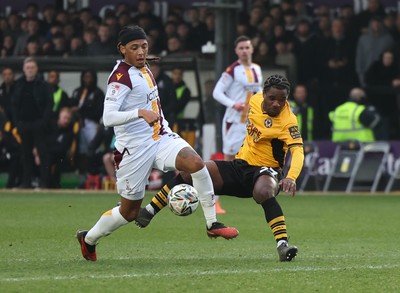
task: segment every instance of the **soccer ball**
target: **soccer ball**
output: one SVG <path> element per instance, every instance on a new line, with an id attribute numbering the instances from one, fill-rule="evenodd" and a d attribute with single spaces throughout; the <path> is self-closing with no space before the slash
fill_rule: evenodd
<path id="1" fill-rule="evenodd" d="M 176 215 L 181 216 L 186 216 L 190 215 L 195 212 L 198 207 L 199 203 L 198 193 L 196 189 L 190 185 L 186 184 L 180 184 L 173 187 L 170 191 L 168 195 L 168 206 L 172 212 Z"/>

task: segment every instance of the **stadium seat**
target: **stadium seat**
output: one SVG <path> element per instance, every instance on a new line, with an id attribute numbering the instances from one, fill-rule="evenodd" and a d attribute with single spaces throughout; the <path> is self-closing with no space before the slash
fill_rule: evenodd
<path id="1" fill-rule="evenodd" d="M 299 192 L 303 192 L 307 187 L 310 178 L 313 177 L 314 179 L 314 187 L 315 191 L 320 189 L 319 184 L 317 173 L 315 169 L 316 167 L 316 163 L 319 156 L 319 151 L 318 147 L 315 143 L 311 142 L 304 142 L 304 153 L 305 157 L 304 161 L 304 165 L 299 177 L 299 184 L 300 182 Z"/>
<path id="2" fill-rule="evenodd" d="M 384 170 L 384 166 L 387 160 L 389 153 L 390 147 L 389 143 L 385 142 L 375 142 L 369 143 L 363 145 L 361 149 L 360 159 L 359 164 L 357 164 L 354 176 L 351 177 L 346 192 L 358 191 L 367 191 L 374 192 L 377 190 L 379 182 L 382 176 Z"/>
<path id="3" fill-rule="evenodd" d="M 110 176 L 105 176 L 103 179 L 102 184 L 102 188 L 105 190 L 115 191 L 116 189 L 116 185 L 115 178 L 113 181 Z"/>
<path id="4" fill-rule="evenodd" d="M 102 182 L 100 175 L 88 175 L 85 184 L 85 188 L 88 189 L 92 189 L 97 190 L 101 189 L 101 180 Z"/>
<path id="5" fill-rule="evenodd" d="M 330 171 L 326 179 L 323 190 L 324 192 L 331 191 L 348 191 L 348 188 L 350 180 L 355 174 L 357 167 L 360 163 L 361 155 L 361 143 L 357 141 L 347 141 L 338 144 L 335 150 L 334 155 L 332 159 L 332 166 Z"/>

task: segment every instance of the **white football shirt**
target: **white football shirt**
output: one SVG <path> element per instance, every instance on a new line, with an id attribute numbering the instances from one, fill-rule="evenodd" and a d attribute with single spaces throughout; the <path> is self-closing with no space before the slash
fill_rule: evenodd
<path id="1" fill-rule="evenodd" d="M 109 77 L 104 105 L 103 120 L 105 126 L 114 126 L 114 130 L 116 138 L 115 146 L 121 153 L 125 147 L 129 150 L 138 146 L 148 145 L 153 143 L 159 139 L 161 135 L 171 132 L 162 112 L 157 86 L 153 76 L 148 67 L 137 68 L 119 60 L 115 66 Z M 138 109 L 152 110 L 160 114 L 160 120 L 151 127 L 144 119 L 138 118 Z"/>
<path id="2" fill-rule="evenodd" d="M 226 107 L 224 118 L 224 121 L 231 123 L 246 123 L 246 118 L 248 110 L 248 105 L 250 97 L 256 93 L 262 91 L 262 74 L 260 66 L 254 63 L 249 66 L 245 66 L 236 61 L 228 67 L 222 74 L 215 87 L 213 94 L 215 99 Z M 245 107 L 243 111 L 236 111 L 232 106 L 237 102 L 241 102 L 245 104 Z"/>

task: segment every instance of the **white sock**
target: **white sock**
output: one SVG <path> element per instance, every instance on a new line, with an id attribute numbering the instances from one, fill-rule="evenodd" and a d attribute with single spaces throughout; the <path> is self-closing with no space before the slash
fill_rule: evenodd
<path id="1" fill-rule="evenodd" d="M 97 222 L 88 232 L 85 238 L 85 242 L 91 245 L 96 245 L 101 237 L 107 236 L 120 227 L 124 225 L 129 223 L 120 213 L 118 206 L 104 213 Z"/>
<path id="2" fill-rule="evenodd" d="M 198 193 L 205 218 L 206 219 L 207 227 L 210 228 L 212 224 L 217 221 L 216 216 L 215 206 L 213 185 L 208 171 L 206 167 L 196 172 L 191 174 L 193 183 L 193 187 L 198 191 Z"/>
<path id="3" fill-rule="evenodd" d="M 148 212 L 153 215 L 155 214 L 155 211 L 152 205 L 151 204 L 147 204 L 149 205 L 145 205 L 147 206 L 145 207 Z"/>
<path id="4" fill-rule="evenodd" d="M 214 199 L 216 203 L 219 199 L 219 196 L 217 195 L 216 196 L 215 194 Z"/>
<path id="5" fill-rule="evenodd" d="M 279 240 L 277 243 L 277 247 L 278 247 L 283 243 L 289 244 L 288 243 L 286 240 Z"/>

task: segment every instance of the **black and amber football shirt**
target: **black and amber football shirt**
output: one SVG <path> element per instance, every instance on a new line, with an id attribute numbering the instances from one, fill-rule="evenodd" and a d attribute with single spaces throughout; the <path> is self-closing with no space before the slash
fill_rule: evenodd
<path id="1" fill-rule="evenodd" d="M 276 117 L 272 117 L 263 112 L 262 106 L 263 100 L 263 93 L 257 93 L 251 97 L 249 107 L 246 137 L 243 144 L 235 158 L 247 161 L 250 165 L 259 166 L 264 166 L 276 168 L 281 168 L 284 166 L 285 158 L 288 148 L 291 151 L 292 158 L 289 170 L 286 177 L 296 180 L 302 168 L 304 159 L 303 146 L 303 141 L 298 128 L 297 118 L 291 111 L 287 101 L 280 114 Z"/>

